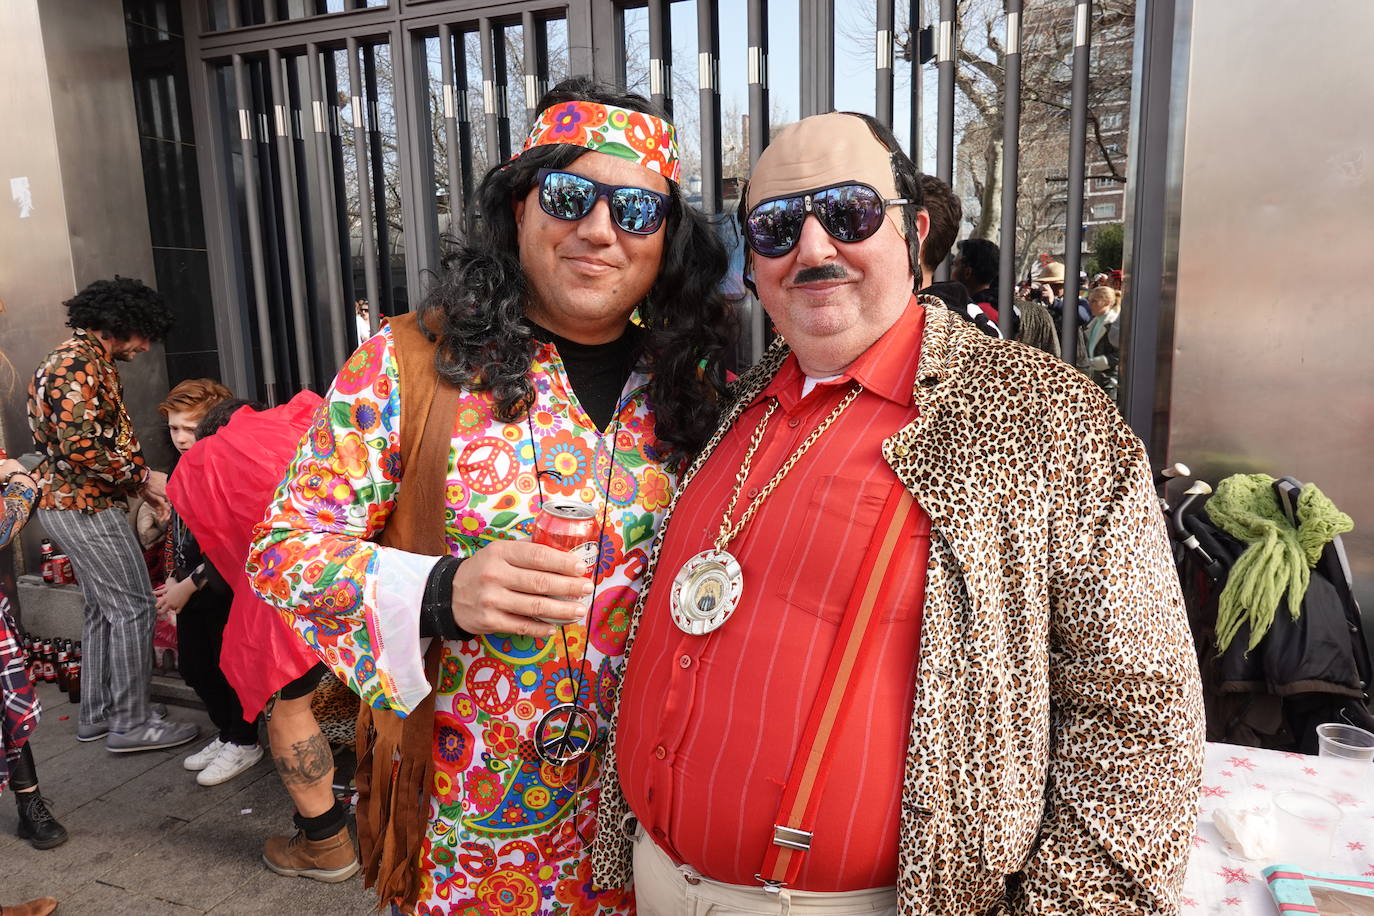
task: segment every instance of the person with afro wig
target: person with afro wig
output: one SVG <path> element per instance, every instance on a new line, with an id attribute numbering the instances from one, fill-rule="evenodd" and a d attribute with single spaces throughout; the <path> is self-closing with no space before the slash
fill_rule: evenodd
<path id="1" fill-rule="evenodd" d="M 41 360 L 29 387 L 29 420 L 38 450 L 46 455 L 40 467 L 42 493 L 37 515 L 45 530 L 69 557 L 84 596 L 84 669 L 78 740 L 105 740 L 110 752 L 123 753 L 173 747 L 195 740 L 199 728 L 154 713 L 149 700 L 155 600 L 139 546 L 125 513 L 130 496 L 138 495 L 167 517 L 166 474 L 148 467 L 123 401 L 117 362 L 132 360 L 169 332 L 174 317 L 161 295 L 138 280 L 118 276 L 91 283 L 65 303 L 73 335 Z"/>

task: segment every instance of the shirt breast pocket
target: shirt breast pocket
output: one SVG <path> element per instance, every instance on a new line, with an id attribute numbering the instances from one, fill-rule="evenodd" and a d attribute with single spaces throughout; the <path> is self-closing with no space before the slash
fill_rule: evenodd
<path id="1" fill-rule="evenodd" d="M 784 558 L 783 574 L 774 593 L 790 605 L 833 623 L 841 622 L 887 498 L 899 482 L 833 475 L 816 478 L 812 486 L 803 523 L 784 533 L 779 557 Z M 906 619 L 920 599 L 897 590 L 891 603 L 880 610 L 880 622 Z M 904 578 L 908 571 L 894 569 L 889 572 Z M 910 556 L 910 551 L 899 547 L 898 557 Z"/>

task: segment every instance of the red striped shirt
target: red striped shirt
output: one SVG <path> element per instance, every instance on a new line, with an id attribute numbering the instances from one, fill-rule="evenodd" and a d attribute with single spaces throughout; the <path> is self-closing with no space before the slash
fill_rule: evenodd
<path id="1" fill-rule="evenodd" d="M 899 482 L 881 455 L 882 441 L 916 418 L 912 394 L 925 311 L 913 301 L 901 319 L 840 377 L 801 397 L 804 375 L 790 356 L 771 384 L 744 412 L 704 468 L 679 497 L 638 633 L 620 702 L 617 742 L 620 780 L 627 800 L 643 826 L 669 854 L 714 880 L 750 886 L 763 863 L 782 794 L 863 557 L 886 499 Z M 929 518 L 919 509 L 917 523 L 892 563 L 894 602 L 872 626 L 878 646 L 854 693 L 866 699 L 847 713 L 829 749 L 832 762 L 813 839 L 795 888 L 825 892 L 895 885 L 900 792 L 907 748 L 929 543 Z M 864 390 L 796 465 L 727 549 L 739 560 L 745 577 L 742 604 L 720 630 L 696 637 L 677 630 L 669 615 L 670 580 L 690 557 L 712 546 L 747 446 L 771 399 L 778 401 L 731 521 L 857 382 Z"/>

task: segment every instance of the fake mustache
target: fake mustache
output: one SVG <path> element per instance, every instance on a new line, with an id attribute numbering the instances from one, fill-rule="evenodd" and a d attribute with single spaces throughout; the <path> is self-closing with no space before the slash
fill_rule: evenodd
<path id="1" fill-rule="evenodd" d="M 833 262 L 817 266 L 805 268 L 798 272 L 794 277 L 792 283 L 799 286 L 815 282 L 830 280 L 843 280 L 848 278 L 848 272 L 841 266 Z"/>

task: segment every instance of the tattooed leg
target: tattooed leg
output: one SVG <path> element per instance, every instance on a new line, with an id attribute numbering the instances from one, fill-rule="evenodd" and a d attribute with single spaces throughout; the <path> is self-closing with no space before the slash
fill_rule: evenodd
<path id="1" fill-rule="evenodd" d="M 316 817 L 331 809 L 334 803 L 332 785 L 334 774 L 333 758 L 329 744 L 322 734 L 310 708 L 311 695 L 292 700 L 278 700 L 268 725 L 268 735 L 277 771 L 298 812 L 305 817 Z"/>

